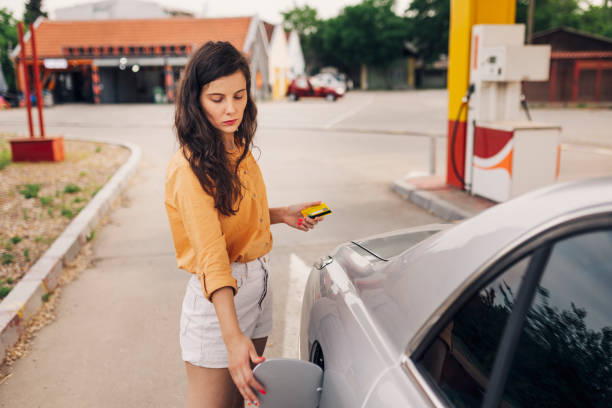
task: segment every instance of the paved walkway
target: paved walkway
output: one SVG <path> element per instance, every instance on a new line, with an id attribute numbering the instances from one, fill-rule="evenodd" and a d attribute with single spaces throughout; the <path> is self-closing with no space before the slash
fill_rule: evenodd
<path id="1" fill-rule="evenodd" d="M 171 128 L 172 110 L 170 106 L 138 105 L 84 106 L 57 106 L 47 111 L 48 133 L 69 136 L 122 138 L 143 148 L 142 164 L 126 192 L 127 204 L 113 212 L 111 224 L 99 230 L 94 241 L 95 263 L 64 290 L 58 308 L 58 319 L 40 332 L 29 355 L 15 364 L 13 376 L 0 386 L 0 407 L 183 407 L 185 399 L 185 376 L 178 345 L 178 317 L 188 275 L 176 269 L 171 238 L 163 205 L 163 183 L 166 164 L 176 148 Z M 316 199 L 324 199 L 335 212 L 316 231 L 304 233 L 273 225 L 275 245 L 272 255 L 276 312 L 276 324 L 266 356 L 296 356 L 296 330 L 299 317 L 299 299 L 294 290 L 310 264 L 342 242 L 390 230 L 440 221 L 440 219 L 405 201 L 391 191 L 392 182 L 412 171 L 425 171 L 428 167 L 428 143 L 426 138 L 402 135 L 341 131 L 347 129 L 402 131 L 427 134 L 443 134 L 446 127 L 445 93 L 437 91 L 421 92 L 353 93 L 334 104 L 321 101 L 280 102 L 260 104 L 260 125 L 256 142 L 261 149 L 260 164 L 266 180 L 271 206 Z M 594 161 L 592 153 L 576 153 L 572 166 L 577 171 L 601 171 L 611 173 L 610 160 Z M 23 111 L 0 112 L 3 130 L 23 132 Z M 612 116 L 604 110 L 602 119 L 591 123 L 603 123 L 606 131 L 612 126 Z M 444 169 L 444 143 L 439 143 L 438 170 Z M 600 146 L 605 136 L 597 136 Z M 594 134 L 604 134 L 598 127 Z"/>

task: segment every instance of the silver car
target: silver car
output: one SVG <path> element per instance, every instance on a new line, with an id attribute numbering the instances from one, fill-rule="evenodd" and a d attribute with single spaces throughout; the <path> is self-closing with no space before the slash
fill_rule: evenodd
<path id="1" fill-rule="evenodd" d="M 311 404 L 322 408 L 361 407 L 609 407 L 612 400 L 612 178 L 551 186 L 503 203 L 457 225 L 433 225 L 409 229 L 343 244 L 311 270 L 304 296 L 299 344 L 301 359 L 321 366 L 317 401 Z M 286 391 L 298 395 L 304 388 L 313 387 L 313 381 L 299 376 L 285 378 Z"/>

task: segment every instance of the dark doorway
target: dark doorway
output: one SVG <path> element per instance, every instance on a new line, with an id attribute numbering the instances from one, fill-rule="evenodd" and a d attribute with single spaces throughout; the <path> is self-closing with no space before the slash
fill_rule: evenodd
<path id="1" fill-rule="evenodd" d="M 163 67 L 139 67 L 135 73 L 131 66 L 127 66 L 124 70 L 114 67 L 110 68 L 100 68 L 101 94 L 101 103 L 154 103 L 154 90 L 157 86 L 164 90 L 164 76 Z"/>
<path id="2" fill-rule="evenodd" d="M 55 85 L 53 89 L 53 95 L 54 103 L 58 104 L 65 103 L 77 103 L 81 102 L 88 103 L 93 103 L 93 95 L 90 69 L 82 69 L 80 70 L 66 71 L 54 73 L 55 77 Z"/>

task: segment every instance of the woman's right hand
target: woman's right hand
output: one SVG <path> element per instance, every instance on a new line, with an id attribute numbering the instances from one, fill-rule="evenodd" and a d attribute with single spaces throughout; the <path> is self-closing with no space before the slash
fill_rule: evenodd
<path id="1" fill-rule="evenodd" d="M 254 378 L 251 366 L 251 361 L 255 364 L 261 363 L 265 357 L 259 357 L 253 344 L 250 338 L 240 332 L 226 340 L 226 346 L 228 353 L 228 369 L 233 380 L 237 388 L 246 402 L 251 402 L 259 406 L 258 400 L 252 389 L 259 390 L 260 393 L 265 393 L 264 387 Z"/>

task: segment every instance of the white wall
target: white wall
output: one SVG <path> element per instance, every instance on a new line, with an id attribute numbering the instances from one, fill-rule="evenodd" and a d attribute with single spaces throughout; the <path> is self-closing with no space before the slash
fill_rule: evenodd
<path id="1" fill-rule="evenodd" d="M 269 45 L 268 53 L 269 63 L 269 82 L 272 88 L 272 95 L 273 99 L 279 99 L 285 96 L 286 90 L 288 83 L 288 75 L 290 66 L 289 62 L 288 49 L 285 33 L 281 25 L 275 26 Z"/>
<path id="2" fill-rule="evenodd" d="M 289 68 L 289 78 L 292 79 L 299 75 L 303 74 L 305 69 L 305 61 L 298 33 L 296 31 L 292 31 L 289 39 L 288 46 Z"/>

